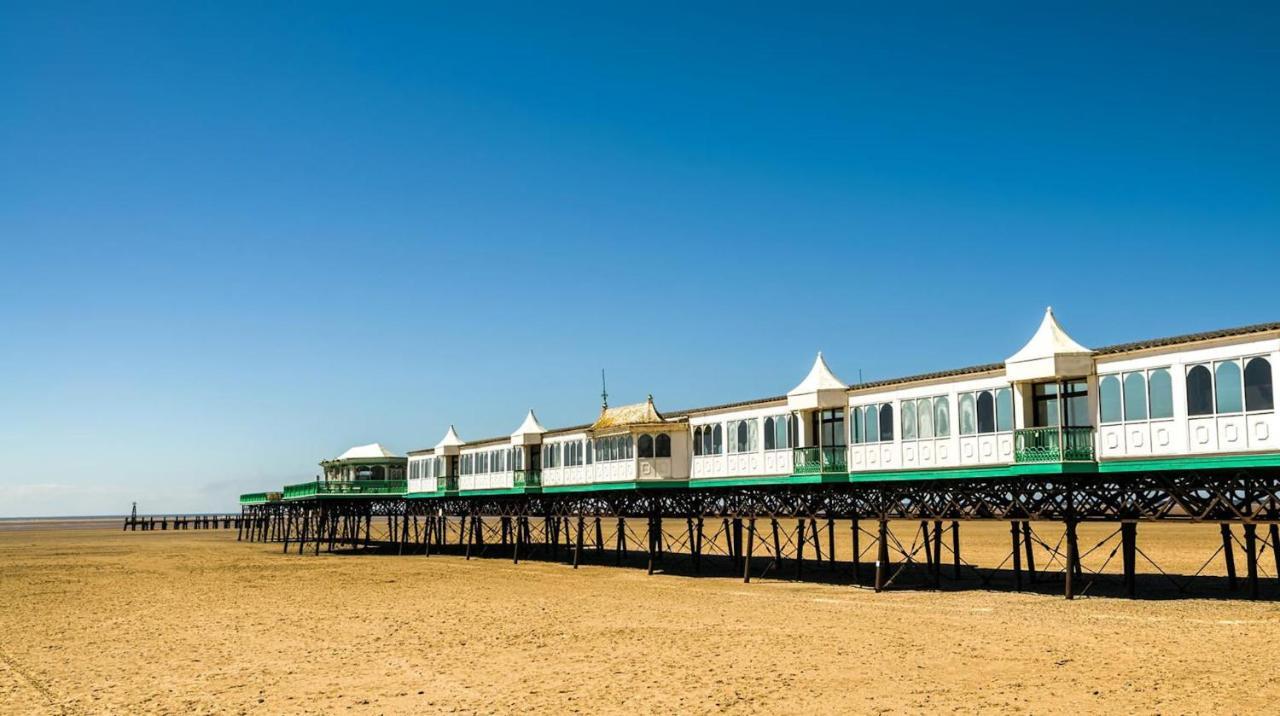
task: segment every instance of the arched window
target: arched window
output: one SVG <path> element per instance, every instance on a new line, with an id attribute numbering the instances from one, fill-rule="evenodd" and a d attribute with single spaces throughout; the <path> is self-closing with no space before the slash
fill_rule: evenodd
<path id="1" fill-rule="evenodd" d="M 1216 408 L 1218 413 L 1230 413 L 1239 412 L 1243 409 L 1240 366 L 1236 361 L 1225 361 L 1217 364 L 1215 368 L 1216 388 Z"/>
<path id="2" fill-rule="evenodd" d="M 722 424 L 716 424 L 713 429 L 712 450 L 712 454 L 718 455 L 723 453 L 723 433 Z"/>
<path id="3" fill-rule="evenodd" d="M 916 400 L 916 409 L 918 424 L 918 437 L 921 439 L 930 439 L 934 437 L 934 424 L 932 410 L 932 402 L 930 398 Z"/>
<path id="4" fill-rule="evenodd" d="M 671 458 L 671 440 L 668 434 L 663 433 L 658 435 L 655 441 L 655 456 L 659 458 Z"/>
<path id="5" fill-rule="evenodd" d="M 1120 422 L 1122 418 L 1121 405 L 1121 393 L 1119 377 L 1113 375 L 1108 375 L 1099 380 L 1099 406 L 1101 423 L 1111 423 Z"/>
<path id="6" fill-rule="evenodd" d="M 586 464 L 593 464 L 594 456 L 594 440 L 586 440 Z"/>
<path id="7" fill-rule="evenodd" d="M 865 438 L 863 414 L 861 408 L 855 408 L 852 410 L 850 431 L 851 433 L 850 439 L 852 444 L 859 444 L 863 443 Z"/>
<path id="8" fill-rule="evenodd" d="M 1171 378 L 1168 370 L 1162 368 L 1150 371 L 1148 378 L 1149 404 L 1149 415 L 1151 419 L 1164 419 L 1173 417 L 1172 388 Z"/>
<path id="9" fill-rule="evenodd" d="M 713 432 L 711 426 L 702 426 L 702 455 L 710 455 L 714 454 L 713 449 Z"/>
<path id="10" fill-rule="evenodd" d="M 901 417 L 902 423 L 902 428 L 901 435 L 903 440 L 911 440 L 916 439 L 916 431 L 915 406 L 913 401 L 907 400 L 902 403 Z"/>
<path id="11" fill-rule="evenodd" d="M 1145 376 L 1140 371 L 1124 374 L 1123 383 L 1124 420 L 1130 421 L 1146 420 L 1148 416 L 1147 407 L 1147 393 Z"/>
<path id="12" fill-rule="evenodd" d="M 634 438 L 629 435 L 624 438 L 624 452 L 625 450 L 624 459 L 632 459 L 634 452 Z"/>
<path id="13" fill-rule="evenodd" d="M 738 421 L 735 432 L 736 441 L 735 452 L 741 453 L 749 451 L 749 431 L 747 421 Z"/>
<path id="14" fill-rule="evenodd" d="M 1188 371 L 1186 380 L 1188 415 L 1211 415 L 1214 411 L 1212 376 L 1207 366 L 1201 365 L 1195 365 Z"/>
<path id="15" fill-rule="evenodd" d="M 991 391 L 982 391 L 978 394 L 976 403 L 977 425 L 977 433 L 991 433 L 995 431 L 994 399 Z"/>
<path id="16" fill-rule="evenodd" d="M 996 429 L 1000 432 L 1006 432 L 1013 430 L 1013 415 L 1012 392 L 1011 388 L 1000 388 L 995 392 L 996 400 Z"/>
<path id="17" fill-rule="evenodd" d="M 879 416 L 880 441 L 892 441 L 894 433 L 893 429 L 894 425 L 892 404 L 886 403 L 880 407 Z"/>
<path id="18" fill-rule="evenodd" d="M 976 433 L 976 416 L 974 395 L 971 393 L 965 393 L 960 395 L 958 400 L 959 420 L 959 432 L 962 436 Z"/>
<path id="19" fill-rule="evenodd" d="M 638 453 L 638 457 L 643 458 L 650 458 L 654 457 L 654 453 L 653 438 L 647 434 L 639 436 L 637 447 Z"/>
<path id="20" fill-rule="evenodd" d="M 1245 367 L 1244 374 L 1244 385 L 1245 407 L 1247 411 L 1270 410 L 1274 408 L 1272 373 L 1269 361 L 1261 357 L 1257 357 L 1249 360 Z"/>
<path id="21" fill-rule="evenodd" d="M 879 412 L 877 406 L 867 406 L 863 408 L 864 415 L 866 442 L 879 442 Z"/>
<path id="22" fill-rule="evenodd" d="M 764 434 L 765 450 L 772 450 L 776 448 L 776 436 L 773 417 L 766 417 L 764 424 Z"/>
<path id="23" fill-rule="evenodd" d="M 934 432 L 936 437 L 948 437 L 950 432 L 950 425 L 949 402 L 948 398 L 944 396 L 934 399 L 933 411 L 934 415 Z"/>

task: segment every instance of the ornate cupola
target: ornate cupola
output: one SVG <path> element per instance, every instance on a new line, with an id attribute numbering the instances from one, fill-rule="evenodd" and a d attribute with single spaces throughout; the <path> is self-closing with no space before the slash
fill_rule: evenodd
<path id="1" fill-rule="evenodd" d="M 826 363 L 821 352 L 819 352 L 809 373 L 801 383 L 787 393 L 788 406 L 792 411 L 834 408 L 843 407 L 847 402 L 846 393 L 848 387 L 834 375 Z"/>
<path id="2" fill-rule="evenodd" d="M 1092 351 L 1078 343 L 1068 335 L 1058 322 L 1051 307 L 1048 307 L 1038 329 L 1028 343 L 1005 361 L 1006 375 L 1012 381 L 1032 381 L 1066 377 L 1078 377 L 1092 374 L 1094 370 Z"/>
<path id="3" fill-rule="evenodd" d="M 541 444 L 543 434 L 546 430 L 534 413 L 532 409 L 530 409 L 521 425 L 511 435 L 511 444 L 515 446 L 536 445 Z"/>
<path id="4" fill-rule="evenodd" d="M 436 455 L 453 456 L 459 454 L 459 448 L 466 444 L 458 435 L 453 425 L 450 426 L 446 434 L 439 443 L 435 446 L 434 450 Z"/>

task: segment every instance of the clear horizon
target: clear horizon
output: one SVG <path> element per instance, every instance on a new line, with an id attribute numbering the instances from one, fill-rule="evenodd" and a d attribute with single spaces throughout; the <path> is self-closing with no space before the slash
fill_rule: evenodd
<path id="1" fill-rule="evenodd" d="M 599 369 L 607 369 L 611 403 L 653 398 L 661 411 L 781 394 L 803 378 L 818 350 L 846 383 L 1004 360 L 1029 338 L 1049 304 L 1072 336 L 1089 347 L 1280 319 L 1272 278 L 1280 242 L 1280 7 L 1236 4 L 925 5 L 863 11 L 812 3 L 778 13 L 757 5 L 661 3 L 632 8 L 577 4 L 459 7 L 133 3 L 116 6 L 0 5 L 0 153 L 0 232 L 9 279 L 0 288 L 0 370 L 5 376 L 0 442 L 8 453 L 0 518 L 95 514 L 219 512 L 236 509 L 236 496 L 313 478 L 320 460 L 375 440 L 400 453 L 434 444 L 452 423 L 466 440 L 509 433 L 532 407 L 547 426 L 587 422 L 599 410 Z"/>

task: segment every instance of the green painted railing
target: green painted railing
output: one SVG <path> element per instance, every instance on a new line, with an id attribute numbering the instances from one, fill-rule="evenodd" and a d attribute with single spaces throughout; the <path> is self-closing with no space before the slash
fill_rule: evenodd
<path id="1" fill-rule="evenodd" d="M 246 493 L 239 496 L 240 504 L 262 504 L 270 502 L 279 502 L 282 498 L 282 493 L 277 491 L 268 492 Z"/>
<path id="2" fill-rule="evenodd" d="M 516 488 L 541 487 L 541 477 L 540 470 L 514 470 L 513 487 Z"/>
<path id="3" fill-rule="evenodd" d="M 403 495 L 407 490 L 407 480 L 369 480 L 335 481 L 316 480 L 309 482 L 285 486 L 283 497 L 287 500 L 314 496 L 337 495 Z"/>
<path id="4" fill-rule="evenodd" d="M 1094 431 L 1091 427 L 1043 427 L 1016 430 L 1014 457 L 1016 463 L 1076 462 L 1095 461 L 1094 443 L 1093 439 Z"/>
<path id="5" fill-rule="evenodd" d="M 819 448 L 815 447 L 795 448 L 793 470 L 794 474 L 814 474 L 847 473 L 847 452 L 845 446 Z"/>
<path id="6" fill-rule="evenodd" d="M 442 490 L 448 492 L 457 492 L 459 488 L 459 479 L 457 475 L 437 478 L 437 490 Z"/>

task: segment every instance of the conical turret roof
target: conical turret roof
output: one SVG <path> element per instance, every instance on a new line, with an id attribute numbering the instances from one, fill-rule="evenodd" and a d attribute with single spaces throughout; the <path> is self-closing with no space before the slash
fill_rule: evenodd
<path id="1" fill-rule="evenodd" d="M 837 378 L 827 364 L 820 350 L 806 378 L 787 394 L 789 406 L 793 409 L 811 409 L 841 406 L 846 402 L 845 391 L 849 387 Z"/>
<path id="2" fill-rule="evenodd" d="M 1047 307 L 1040 326 L 1030 340 L 1018 351 L 1006 360 L 1006 373 L 1012 380 L 1029 380 L 1054 377 L 1083 376 L 1092 372 L 1092 351 L 1071 338 L 1062 327 L 1056 318 L 1051 307 Z"/>
<path id="3" fill-rule="evenodd" d="M 520 426 L 512 433 L 511 437 L 516 437 L 524 435 L 542 434 L 546 432 L 545 428 L 540 422 L 532 409 L 530 409 Z"/>
<path id="4" fill-rule="evenodd" d="M 453 425 L 451 425 L 443 438 L 435 447 L 436 450 L 449 447 L 459 447 L 466 444 L 458 435 Z"/>

